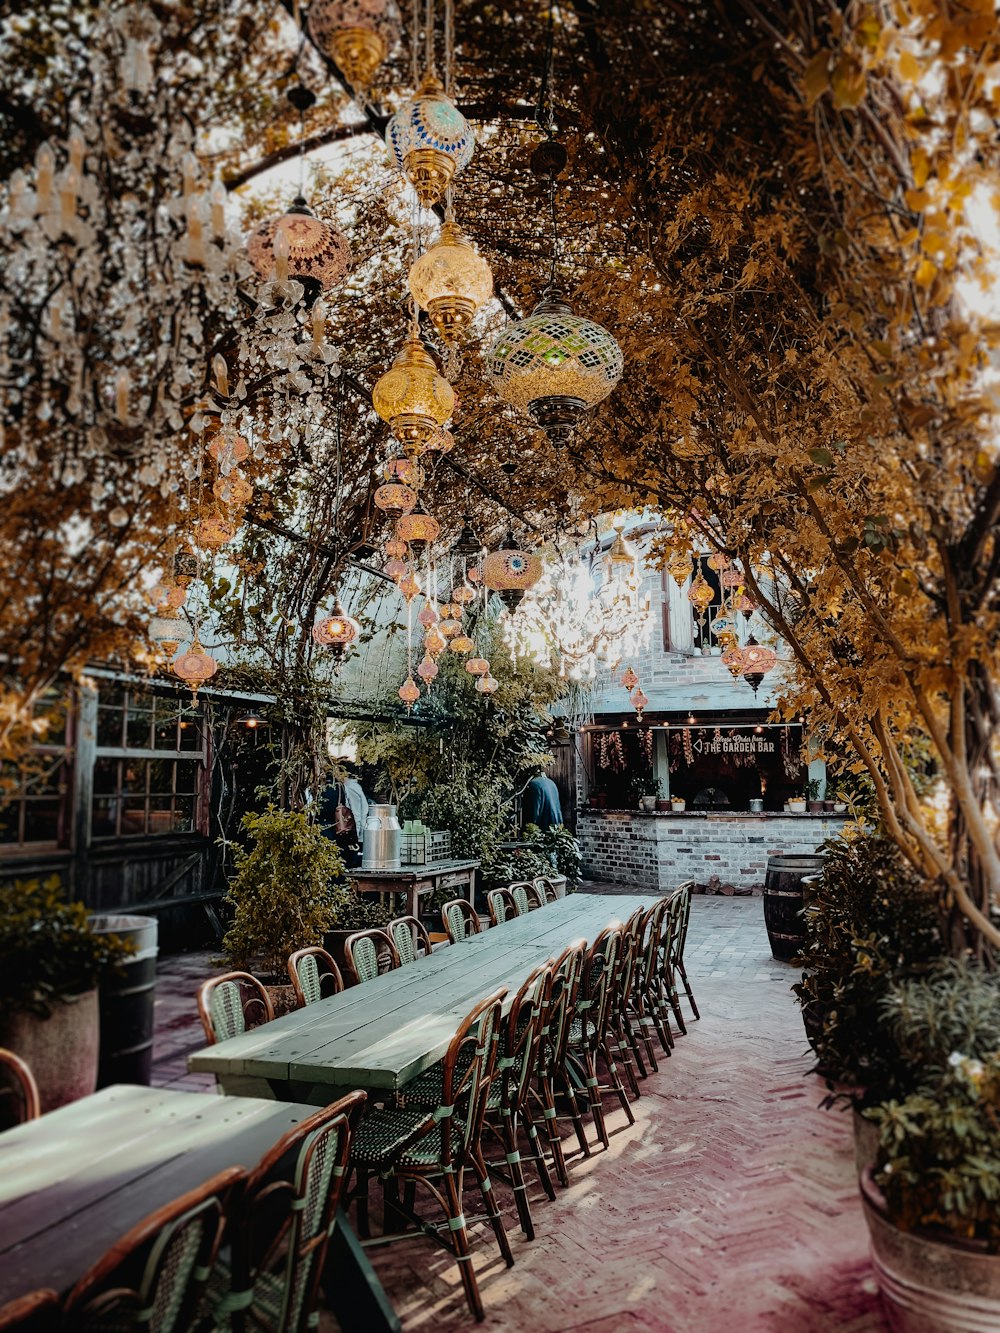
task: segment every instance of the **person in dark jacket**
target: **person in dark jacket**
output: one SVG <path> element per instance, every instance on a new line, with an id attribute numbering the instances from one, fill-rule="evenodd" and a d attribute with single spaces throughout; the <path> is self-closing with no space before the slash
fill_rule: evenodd
<path id="1" fill-rule="evenodd" d="M 555 825 L 561 825 L 563 821 L 560 798 L 558 788 L 554 781 L 543 773 L 539 773 L 530 780 L 523 793 L 522 810 L 525 824 L 535 824 L 543 831 Z"/>

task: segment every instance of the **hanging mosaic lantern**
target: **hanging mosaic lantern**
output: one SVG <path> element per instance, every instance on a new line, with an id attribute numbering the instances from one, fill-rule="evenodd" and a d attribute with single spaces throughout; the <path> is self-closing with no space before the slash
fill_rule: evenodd
<path id="1" fill-rule="evenodd" d="M 765 675 L 777 665 L 778 659 L 777 654 L 771 649 L 758 643 L 752 634 L 748 639 L 743 651 L 743 663 L 742 676 L 751 686 L 755 695 Z"/>
<path id="2" fill-rule="evenodd" d="M 748 616 L 752 614 L 757 608 L 757 604 L 751 597 L 744 593 L 735 595 L 733 602 L 733 606 L 735 610 L 739 611 Z"/>
<path id="3" fill-rule="evenodd" d="M 403 560 L 395 556 L 388 560 L 383 568 L 385 573 L 397 583 L 407 574 L 409 566 Z"/>
<path id="4" fill-rule="evenodd" d="M 635 548 L 626 541 L 622 532 L 618 533 L 605 558 L 611 578 L 621 581 L 626 581 L 631 577 L 635 575 L 638 557 Z"/>
<path id="5" fill-rule="evenodd" d="M 490 670 L 490 664 L 487 659 L 479 657 L 468 658 L 465 664 L 465 670 L 469 673 L 476 676 L 483 676 L 489 674 Z"/>
<path id="6" fill-rule="evenodd" d="M 438 612 L 429 600 L 421 610 L 417 618 L 419 623 L 426 629 L 427 629 L 437 624 L 440 618 Z"/>
<path id="7" fill-rule="evenodd" d="M 397 518 L 412 511 L 417 503 L 418 497 L 416 491 L 409 486 L 398 482 L 389 482 L 377 488 L 374 495 L 374 504 L 392 518 Z"/>
<path id="8" fill-rule="evenodd" d="M 160 615 L 165 615 L 177 611 L 183 604 L 186 598 L 187 588 L 177 583 L 164 580 L 153 587 L 149 593 L 150 600 Z"/>
<path id="9" fill-rule="evenodd" d="M 452 617 L 441 619 L 437 628 L 442 636 L 448 639 L 461 631 L 461 622 L 460 618 Z"/>
<path id="10" fill-rule="evenodd" d="M 226 476 L 221 476 L 216 479 L 212 487 L 214 495 L 225 505 L 233 507 L 242 508 L 248 504 L 253 494 L 253 485 L 239 474 L 234 472 Z"/>
<path id="11" fill-rule="evenodd" d="M 743 650 L 735 643 L 725 649 L 720 659 L 729 671 L 734 680 L 738 679 L 743 675 L 745 662 Z"/>
<path id="12" fill-rule="evenodd" d="M 398 696 L 407 705 L 408 711 L 412 706 L 419 698 L 421 692 L 411 674 L 398 691 Z"/>
<path id="13" fill-rule="evenodd" d="M 450 650 L 458 654 L 466 654 L 475 652 L 475 643 L 470 637 L 464 634 L 459 634 L 451 639 L 449 646 Z"/>
<path id="14" fill-rule="evenodd" d="M 543 571 L 542 559 L 538 556 L 518 549 L 512 531 L 508 533 L 501 548 L 488 554 L 483 562 L 482 576 L 485 586 L 491 590 L 499 592 L 510 590 L 526 591 L 537 583 Z"/>
<path id="15" fill-rule="evenodd" d="M 232 541 L 236 537 L 237 527 L 230 520 L 220 513 L 216 512 L 207 515 L 198 522 L 195 528 L 195 537 L 199 544 L 208 549 L 218 549 Z"/>
<path id="16" fill-rule="evenodd" d="M 743 583 L 744 579 L 742 572 L 734 567 L 728 567 L 720 574 L 720 580 L 722 587 L 729 589 L 740 587 Z"/>
<path id="17" fill-rule="evenodd" d="M 310 304 L 324 291 L 336 285 L 347 273 L 351 264 L 350 246 L 345 236 L 334 224 L 315 217 L 302 196 L 298 195 L 285 215 L 262 222 L 247 238 L 246 247 L 248 258 L 262 280 L 267 280 L 274 274 L 279 282 L 292 279 L 302 284 Z"/>
<path id="18" fill-rule="evenodd" d="M 687 598 L 697 612 L 700 618 L 704 616 L 706 610 L 713 600 L 714 592 L 711 586 L 699 572 L 687 593 Z"/>
<path id="19" fill-rule="evenodd" d="M 376 71 L 397 41 L 399 34 L 399 22 L 394 8 L 385 0 L 311 0 L 308 11 L 308 24 L 310 33 L 317 46 L 335 62 L 352 88 L 362 92 L 368 89 Z"/>
<path id="20" fill-rule="evenodd" d="M 453 590 L 452 595 L 453 602 L 459 607 L 458 615 L 461 615 L 461 607 L 469 604 L 475 600 L 476 596 L 476 590 L 467 584 L 463 584 Z"/>
<path id="21" fill-rule="evenodd" d="M 394 164 L 409 180 L 424 207 L 430 208 L 439 201 L 454 178 L 470 161 L 474 151 L 475 141 L 472 130 L 465 118 L 444 91 L 443 86 L 435 76 L 427 74 L 414 95 L 390 120 L 386 130 L 385 140 Z"/>
<path id="22" fill-rule="evenodd" d="M 472 584 L 480 583 L 482 579 L 482 570 L 477 566 L 469 566 L 467 570 L 467 575 L 468 581 Z"/>
<path id="23" fill-rule="evenodd" d="M 250 449 L 248 441 L 241 435 L 231 429 L 223 429 L 211 439 L 207 446 L 208 453 L 217 464 L 222 475 L 228 475 L 236 465 L 243 462 L 249 457 Z"/>
<path id="24" fill-rule="evenodd" d="M 694 571 L 694 565 L 692 557 L 689 551 L 673 553 L 666 566 L 668 572 L 678 588 L 682 588 L 686 581 L 690 578 Z"/>
<path id="25" fill-rule="evenodd" d="M 386 554 L 392 557 L 401 557 L 406 555 L 407 551 L 406 543 L 395 537 L 386 540 L 385 547 Z"/>
<path id="26" fill-rule="evenodd" d="M 411 571 L 404 577 L 400 581 L 398 587 L 408 603 L 421 592 L 421 586 L 415 574 Z"/>
<path id="27" fill-rule="evenodd" d="M 216 673 L 218 665 L 215 659 L 204 650 L 196 633 L 189 651 L 177 657 L 173 664 L 173 671 L 181 679 L 191 686 L 193 696 L 196 700 L 199 687 Z"/>
<path id="28" fill-rule="evenodd" d="M 730 560 L 724 553 L 716 552 L 709 556 L 706 562 L 709 568 L 717 572 L 721 572 L 727 570 L 730 566 Z"/>
<path id="29" fill-rule="evenodd" d="M 199 559 L 193 552 L 185 551 L 180 551 L 174 554 L 173 565 L 173 576 L 176 583 L 185 588 L 199 575 Z"/>
<path id="30" fill-rule="evenodd" d="M 499 687 L 499 683 L 490 673 L 479 677 L 476 681 L 475 685 L 476 691 L 488 696 L 496 692 Z"/>
<path id="31" fill-rule="evenodd" d="M 624 688 L 629 691 L 639 685 L 640 678 L 633 668 L 629 666 L 624 671 L 621 678 L 621 683 Z"/>
<path id="32" fill-rule="evenodd" d="M 185 618 L 167 615 L 157 615 L 150 620 L 148 630 L 149 638 L 163 650 L 164 654 L 172 657 L 177 653 L 181 644 L 188 641 L 190 637 L 190 628 Z"/>
<path id="33" fill-rule="evenodd" d="M 649 703 L 648 697 L 644 694 L 638 685 L 630 694 L 630 702 L 635 710 L 637 715 L 637 720 L 641 721 L 643 716 L 643 712 Z"/>
<path id="34" fill-rule="evenodd" d="M 483 545 L 472 527 L 472 514 L 464 514 L 463 519 L 463 526 L 451 548 L 452 553 L 458 555 L 476 555 Z"/>
<path id="35" fill-rule="evenodd" d="M 438 666 L 428 650 L 417 668 L 417 673 L 425 683 L 429 685 L 437 676 L 439 672 Z"/>
<path id="36" fill-rule="evenodd" d="M 312 630 L 313 640 L 319 645 L 332 648 L 337 657 L 341 657 L 345 652 L 360 636 L 360 625 L 344 609 L 338 599 L 330 616 L 324 617 L 315 623 Z"/>
<path id="37" fill-rule="evenodd" d="M 424 638 L 425 652 L 433 657 L 438 655 L 447 647 L 447 641 L 439 626 L 433 626 L 426 631 Z"/>
<path id="38" fill-rule="evenodd" d="M 454 409 L 455 397 L 452 387 L 438 372 L 435 361 L 415 332 L 410 332 L 391 368 L 377 381 L 372 394 L 373 405 L 378 415 L 388 423 L 394 434 L 408 453 L 422 453 L 435 430 L 451 416 Z"/>
<path id="39" fill-rule="evenodd" d="M 493 292 L 493 278 L 489 264 L 477 252 L 453 220 L 445 220 L 436 239 L 411 267 L 408 280 L 411 293 L 418 306 L 426 311 L 435 329 L 445 344 L 451 346 L 459 342 L 466 334 L 477 310 L 489 300 Z"/>
<path id="40" fill-rule="evenodd" d="M 390 482 L 399 482 L 417 491 L 425 482 L 426 474 L 424 469 L 419 462 L 414 459 L 403 457 L 395 457 L 388 460 L 382 467 L 382 474 L 385 481 Z"/>
<path id="41" fill-rule="evenodd" d="M 604 399 L 619 381 L 624 365 L 621 350 L 612 336 L 599 324 L 574 315 L 560 288 L 553 286 L 546 289 L 540 302 L 526 319 L 511 324 L 503 330 L 485 356 L 486 376 L 500 397 L 528 415 L 556 443 L 565 443 L 584 412 Z"/>
<path id="42" fill-rule="evenodd" d="M 436 540 L 440 532 L 440 525 L 436 519 L 418 507 L 398 518 L 395 525 L 396 536 L 415 550 L 419 550 Z"/>

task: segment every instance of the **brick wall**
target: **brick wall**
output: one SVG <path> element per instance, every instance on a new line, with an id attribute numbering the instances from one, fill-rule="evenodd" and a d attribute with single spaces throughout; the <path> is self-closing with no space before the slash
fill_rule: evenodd
<path id="1" fill-rule="evenodd" d="M 763 885 L 768 855 L 813 853 L 822 841 L 841 832 L 845 823 L 842 816 L 649 814 L 624 810 L 579 811 L 576 833 L 582 852 L 585 877 L 666 892 L 689 879 L 713 892 L 759 892 Z"/>

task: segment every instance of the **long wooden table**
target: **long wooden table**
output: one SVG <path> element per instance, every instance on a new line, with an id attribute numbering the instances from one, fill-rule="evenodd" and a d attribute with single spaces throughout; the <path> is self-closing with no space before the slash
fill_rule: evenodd
<path id="1" fill-rule="evenodd" d="M 316 1110 L 309 1105 L 131 1086 L 113 1086 L 0 1134 L 0 1305 L 39 1287 L 52 1287 L 64 1295 L 116 1241 L 144 1217 L 229 1166 L 252 1168 L 282 1134 Z M 400 1327 L 347 1221 L 342 1216 L 331 1243 L 328 1286 L 341 1327 L 358 1333 Z"/>
<path id="2" fill-rule="evenodd" d="M 211 1046 L 189 1057 L 190 1070 L 215 1073 L 225 1093 L 324 1104 L 351 1088 L 365 1088 L 377 1096 L 400 1088 L 442 1057 L 459 1023 L 477 1001 L 501 987 L 507 987 L 509 1002 L 530 971 L 546 958 L 555 957 L 574 940 L 592 941 L 604 926 L 625 920 L 639 905 L 650 906 L 655 897 L 573 895 L 462 942 L 437 950 L 430 956 L 276 1020 L 252 1032 Z"/>

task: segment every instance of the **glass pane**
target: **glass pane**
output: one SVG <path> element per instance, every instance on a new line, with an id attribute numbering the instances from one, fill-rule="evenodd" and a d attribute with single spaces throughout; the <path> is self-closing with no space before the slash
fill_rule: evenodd
<path id="1" fill-rule="evenodd" d="M 58 835 L 58 823 L 59 803 L 58 799 L 44 799 L 30 800 L 25 803 L 24 836 L 25 843 L 44 842 L 56 842 Z"/>
<path id="2" fill-rule="evenodd" d="M 19 801 L 0 801 L 0 843 L 5 844 L 17 843 L 19 839 L 19 824 L 21 805 Z"/>
<path id="3" fill-rule="evenodd" d="M 124 836 L 144 833 L 146 829 L 146 799 L 127 798 L 122 801 L 121 826 L 121 834 Z"/>
<path id="4" fill-rule="evenodd" d="M 183 794 L 194 793 L 197 789 L 199 771 L 201 766 L 197 760 L 177 760 L 176 791 Z"/>
<path id="5" fill-rule="evenodd" d="M 98 711 L 97 736 L 96 742 L 98 747 L 111 747 L 120 748 L 123 744 L 123 713 L 119 707 L 100 707 Z"/>
<path id="6" fill-rule="evenodd" d="M 9 762 L 0 763 L 0 801 L 14 796 L 21 791 L 22 785 L 21 772 L 17 766 Z"/>
<path id="7" fill-rule="evenodd" d="M 173 825 L 174 831 L 181 832 L 194 831 L 195 798 L 191 796 L 183 796 L 176 798 L 174 805 L 174 818 Z"/>
<path id="8" fill-rule="evenodd" d="M 118 792 L 119 768 L 120 760 L 105 757 L 96 759 L 93 770 L 93 789 L 96 794 L 112 794 Z"/>
<path id="9" fill-rule="evenodd" d="M 112 681 L 100 681 L 99 686 L 99 701 L 101 706 L 105 706 L 121 708 L 125 699 L 125 688 L 121 683 Z"/>
<path id="10" fill-rule="evenodd" d="M 132 706 L 128 709 L 126 732 L 126 743 L 129 748 L 144 749 L 152 749 L 152 711 L 147 708 L 137 708 Z"/>
<path id="11" fill-rule="evenodd" d="M 115 836 L 117 832 L 115 822 L 118 801 L 113 798 L 94 799 L 92 811 L 92 836 L 98 838 Z"/>
<path id="12" fill-rule="evenodd" d="M 172 806 L 171 798 L 167 797 L 151 797 L 149 803 L 150 809 L 148 827 L 148 832 L 152 834 L 160 834 L 172 832 L 173 826 Z"/>
<path id="13" fill-rule="evenodd" d="M 198 718 L 187 716 L 181 718 L 179 725 L 179 749 L 184 750 L 202 750 L 201 724 Z"/>
<path id="14" fill-rule="evenodd" d="M 174 750 L 178 749 L 178 721 L 184 706 L 176 700 L 159 697 L 155 701 L 155 748 Z"/>
<path id="15" fill-rule="evenodd" d="M 60 794 L 63 778 L 63 764 L 61 759 L 57 760 L 49 756 L 44 756 L 39 754 L 26 766 L 24 777 L 24 789 L 27 794 L 36 796 Z"/>
<path id="16" fill-rule="evenodd" d="M 164 793 L 169 794 L 173 789 L 173 775 L 174 761 L 166 758 L 148 761 L 149 779 L 149 792 L 154 793 Z"/>
<path id="17" fill-rule="evenodd" d="M 122 762 L 122 776 L 121 791 L 129 793 L 145 793 L 146 789 L 148 769 L 148 761 L 131 759 Z"/>

